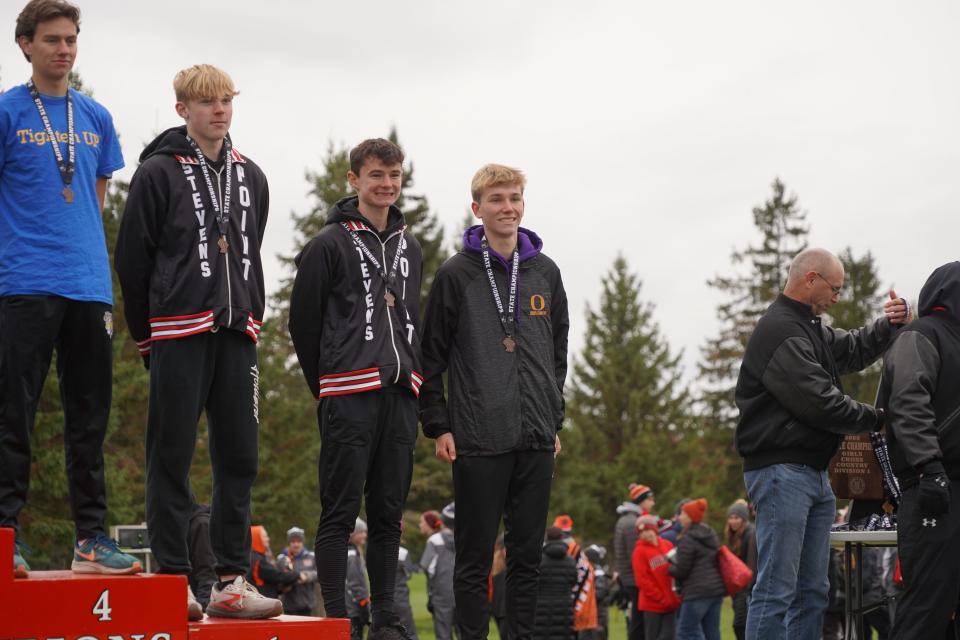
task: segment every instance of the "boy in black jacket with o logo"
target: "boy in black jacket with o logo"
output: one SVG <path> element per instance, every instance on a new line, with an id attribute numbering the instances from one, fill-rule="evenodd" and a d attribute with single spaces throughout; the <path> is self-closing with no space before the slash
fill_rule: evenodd
<path id="1" fill-rule="evenodd" d="M 421 415 L 425 435 L 436 439 L 436 456 L 452 464 L 457 511 L 455 589 L 457 619 L 464 639 L 486 638 L 489 618 L 488 578 L 500 521 L 504 517 L 507 566 L 507 622 L 512 640 L 531 638 L 537 599 L 537 582 L 555 455 L 559 450 L 564 408 L 562 392 L 567 368 L 568 305 L 558 266 L 541 251 L 543 243 L 535 233 L 519 226 L 524 212 L 524 173 L 503 165 L 485 165 L 472 180 L 473 213 L 483 222 L 465 231 L 464 248 L 441 267 L 432 286 L 425 313 L 423 349 L 425 380 L 421 397 Z M 443 372 L 449 375 L 449 393 L 444 393 Z"/>

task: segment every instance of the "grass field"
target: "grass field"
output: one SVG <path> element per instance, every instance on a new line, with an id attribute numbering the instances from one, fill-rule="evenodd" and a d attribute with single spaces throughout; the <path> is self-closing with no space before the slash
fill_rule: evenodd
<path id="1" fill-rule="evenodd" d="M 410 580 L 411 604 L 414 614 L 419 640 L 435 640 L 431 616 L 426 608 L 426 579 L 424 574 L 418 573 Z M 609 608 L 610 619 L 609 626 L 609 640 L 626 640 L 625 619 L 621 610 L 614 608 Z M 729 597 L 724 602 L 721 620 L 721 632 L 723 640 L 735 640 L 732 628 L 732 620 L 733 614 Z M 492 622 L 489 636 L 491 640 L 500 638 L 495 625 Z"/>

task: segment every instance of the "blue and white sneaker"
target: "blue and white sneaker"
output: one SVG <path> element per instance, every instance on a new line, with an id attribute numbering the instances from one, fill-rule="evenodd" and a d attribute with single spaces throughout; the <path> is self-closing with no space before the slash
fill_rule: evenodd
<path id="1" fill-rule="evenodd" d="M 28 578 L 29 574 L 30 568 L 21 553 L 21 543 L 15 542 L 13 557 L 14 573 L 14 578 Z"/>
<path id="2" fill-rule="evenodd" d="M 77 542 L 71 569 L 77 573 L 109 574 L 114 575 L 138 573 L 142 571 L 142 566 L 136 558 L 121 551 L 114 540 L 100 533 L 97 537 Z"/>

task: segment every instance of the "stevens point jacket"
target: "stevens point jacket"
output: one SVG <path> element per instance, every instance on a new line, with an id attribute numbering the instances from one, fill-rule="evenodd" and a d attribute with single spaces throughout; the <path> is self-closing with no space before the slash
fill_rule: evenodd
<path id="1" fill-rule="evenodd" d="M 316 398 L 365 392 L 398 384 L 418 395 L 422 379 L 419 355 L 419 295 L 421 280 L 421 248 L 413 235 L 405 230 L 403 215 L 395 206 L 390 208 L 386 230 L 379 232 L 357 209 L 358 198 L 352 195 L 330 208 L 324 228 L 304 248 L 295 260 L 298 268 L 291 296 L 289 330 L 307 383 Z M 385 298 L 386 284 L 367 255 L 356 245 L 350 232 L 354 232 L 386 272 L 390 271 L 399 247 L 402 251 L 393 288 L 395 306 L 389 306 Z"/>
<path id="2" fill-rule="evenodd" d="M 221 328 L 233 329 L 247 334 L 254 342 L 258 338 L 264 311 L 264 283 L 259 250 L 267 220 L 269 196 L 266 178 L 257 165 L 234 149 L 228 232 L 228 253 L 221 254 L 217 245 L 220 235 L 215 210 L 195 153 L 186 138 L 186 127 L 180 126 L 163 132 L 145 148 L 131 183 L 115 249 L 115 266 L 124 296 L 124 310 L 130 332 L 146 361 L 154 341 L 180 338 Z M 225 165 L 208 167 L 221 211 L 227 179 Z"/>
<path id="3" fill-rule="evenodd" d="M 516 351 L 507 353 L 502 343 L 503 331 L 480 250 L 483 226 L 473 226 L 464 233 L 464 249 L 445 262 L 436 275 L 426 306 L 423 335 L 424 382 L 420 404 L 424 434 L 433 439 L 452 431 L 458 455 L 494 455 L 517 450 L 552 450 L 563 420 L 564 410 L 562 391 L 567 371 L 567 337 L 569 326 L 567 299 L 557 265 L 541 252 L 542 242 L 534 232 L 521 228 L 518 236 L 519 266 L 516 305 Z M 507 260 L 490 250 L 492 269 L 506 311 L 510 268 Z M 448 397 L 444 393 L 443 372 L 449 373 Z"/>

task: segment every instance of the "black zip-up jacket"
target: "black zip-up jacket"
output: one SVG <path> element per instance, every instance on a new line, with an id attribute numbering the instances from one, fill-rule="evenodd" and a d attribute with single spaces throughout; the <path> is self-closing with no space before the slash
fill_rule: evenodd
<path id="1" fill-rule="evenodd" d="M 717 556 L 719 544 L 716 534 L 709 526 L 699 523 L 690 526 L 678 543 L 674 564 L 667 571 L 679 581 L 682 600 L 689 600 L 709 598 L 722 598 L 727 594 L 719 568 Z"/>
<path id="2" fill-rule="evenodd" d="M 929 277 L 920 293 L 918 306 L 920 317 L 902 330 L 885 356 L 878 401 L 887 411 L 887 433 L 893 470 L 905 489 L 918 483 L 921 468 L 929 462 L 941 462 L 950 480 L 960 480 L 960 262 L 952 262 L 939 268 Z"/>
<path id="3" fill-rule="evenodd" d="M 140 157 L 141 163 L 132 179 L 115 249 L 115 265 L 124 298 L 124 310 L 130 332 L 145 360 L 153 341 L 180 338 L 222 327 L 243 332 L 256 342 L 262 324 L 265 295 L 260 250 L 268 213 L 269 194 L 267 180 L 258 166 L 234 149 L 227 254 L 221 254 L 217 244 L 220 234 L 208 188 L 194 152 L 186 138 L 186 127 L 181 126 L 164 131 L 145 148 Z M 226 177 L 223 155 L 209 170 L 222 211 Z"/>
<path id="4" fill-rule="evenodd" d="M 357 210 L 358 197 L 352 196 L 342 200 L 330 209 L 325 226 L 295 259 L 298 268 L 291 296 L 289 330 L 307 383 L 316 398 L 364 392 L 399 385 L 419 394 L 422 377 L 419 354 L 419 295 L 421 280 L 422 252 L 416 237 L 406 231 L 403 216 L 398 208 L 391 206 L 386 230 L 380 232 Z M 394 307 L 387 304 L 385 282 L 363 251 L 358 247 L 345 227 L 349 227 L 370 251 L 382 268 L 389 274 L 402 238 L 404 244 L 393 289 Z"/>
<path id="5" fill-rule="evenodd" d="M 878 423 L 876 409 L 844 394 L 839 376 L 866 368 L 880 356 L 891 340 L 894 331 L 887 318 L 881 318 L 858 330 L 846 331 L 823 325 L 808 305 L 781 294 L 760 319 L 748 343 L 740 370 L 735 395 L 740 414 L 735 436 L 737 449 L 744 461 L 744 470 L 750 470 L 781 463 L 805 464 L 824 471 L 838 447 L 843 434 L 871 431 Z"/>
<path id="6" fill-rule="evenodd" d="M 425 381 L 419 401 L 424 434 L 433 439 L 452 431 L 458 455 L 494 455 L 517 450 L 553 450 L 556 434 L 562 427 L 564 408 L 562 393 L 567 367 L 568 304 L 557 264 L 540 252 L 543 243 L 533 232 L 520 228 L 517 298 L 516 349 L 507 353 L 502 342 L 504 334 L 479 248 L 483 227 L 475 226 L 465 232 L 465 248 L 445 262 L 437 272 L 426 306 L 423 343 Z M 509 266 L 491 250 L 491 265 L 506 309 L 507 301 Z M 445 398 L 443 372 L 448 371 L 449 395 Z"/>

